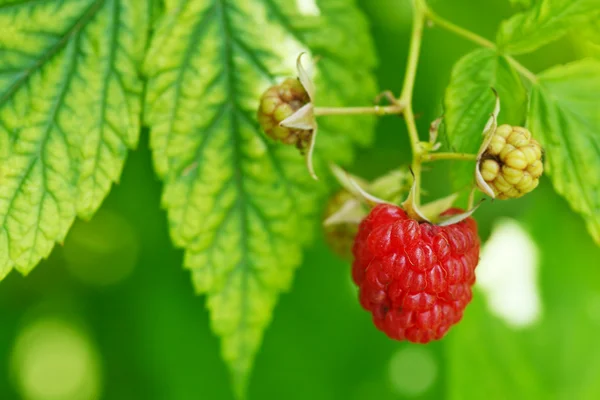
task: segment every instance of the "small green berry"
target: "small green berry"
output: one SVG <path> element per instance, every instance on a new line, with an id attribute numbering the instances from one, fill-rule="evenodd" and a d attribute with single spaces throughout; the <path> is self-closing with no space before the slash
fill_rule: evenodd
<path id="1" fill-rule="evenodd" d="M 257 116 L 258 121 L 262 128 L 268 136 L 285 144 L 296 145 L 302 152 L 308 147 L 312 134 L 312 130 L 295 129 L 281 126 L 280 123 L 292 115 L 298 110 L 310 101 L 308 94 L 298 79 L 288 78 L 280 84 L 272 86 L 262 95 L 259 106 Z"/>
<path id="2" fill-rule="evenodd" d="M 342 222 L 330 225 L 323 225 L 323 229 L 326 242 L 329 248 L 336 254 L 342 258 L 350 261 L 352 257 L 352 248 L 354 240 L 358 231 L 358 222 Z M 353 195 L 345 190 L 340 190 L 331 197 L 328 202 L 325 211 L 323 220 L 326 220 L 340 209 L 345 203 L 354 199 Z"/>

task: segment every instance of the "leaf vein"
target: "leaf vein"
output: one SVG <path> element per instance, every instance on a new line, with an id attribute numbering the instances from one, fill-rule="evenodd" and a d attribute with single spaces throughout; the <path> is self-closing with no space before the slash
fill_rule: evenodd
<path id="1" fill-rule="evenodd" d="M 17 80 L 11 85 L 7 91 L 0 96 L 0 105 L 6 102 L 29 78 L 32 74 L 40 68 L 57 53 L 63 48 L 64 48 L 71 38 L 81 31 L 86 24 L 92 19 L 103 4 L 104 0 L 96 0 L 76 22 L 67 31 L 60 41 L 59 41 L 42 54 L 40 58 L 31 66 L 25 70 L 21 78 Z"/>

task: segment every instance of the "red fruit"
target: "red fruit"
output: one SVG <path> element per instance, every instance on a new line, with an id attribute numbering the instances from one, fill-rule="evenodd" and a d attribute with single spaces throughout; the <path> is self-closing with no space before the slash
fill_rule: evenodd
<path id="1" fill-rule="evenodd" d="M 353 247 L 354 260 L 352 270 L 354 282 L 359 286 L 359 295 L 361 306 L 372 313 L 374 324 L 392 339 L 423 343 L 442 338 L 451 326 L 460 321 L 466 306 L 472 298 L 471 288 L 475 281 L 474 271 L 479 259 L 480 244 L 475 219 L 469 218 L 449 226 L 439 226 L 410 219 L 401 208 L 391 205 L 377 205 L 361 223 Z M 458 209 L 450 209 L 442 215 L 450 215 L 463 213 Z"/>

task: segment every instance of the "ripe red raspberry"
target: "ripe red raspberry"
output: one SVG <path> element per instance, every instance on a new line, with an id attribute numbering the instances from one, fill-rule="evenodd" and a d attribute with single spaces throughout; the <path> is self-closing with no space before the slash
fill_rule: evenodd
<path id="1" fill-rule="evenodd" d="M 421 223 L 409 218 L 401 208 L 391 205 L 377 205 L 361 223 L 353 247 L 354 260 L 352 270 L 354 282 L 359 286 L 361 306 L 372 313 L 374 324 L 392 339 L 423 343 L 442 338 L 451 326 L 457 323 L 462 317 L 463 311 L 472 298 L 471 288 L 475 281 L 474 270 L 478 263 L 480 244 L 475 219 L 468 218 L 458 223 L 443 227 L 427 223 Z M 462 210 L 450 208 L 444 215 L 460 214 Z"/>

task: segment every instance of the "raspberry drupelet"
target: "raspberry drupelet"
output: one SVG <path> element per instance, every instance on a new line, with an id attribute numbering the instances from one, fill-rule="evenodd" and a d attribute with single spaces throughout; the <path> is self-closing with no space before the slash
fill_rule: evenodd
<path id="1" fill-rule="evenodd" d="M 472 298 L 472 286 L 475 281 L 475 271 L 479 258 L 480 243 L 475 220 L 469 217 L 458 223 L 444 227 L 413 220 L 398 206 L 383 204 L 375 207 L 361 223 L 353 247 L 354 262 L 352 268 L 353 279 L 359 288 L 359 297 L 362 307 L 371 312 L 375 325 L 392 339 L 423 343 L 442 338 L 451 326 L 460 321 L 465 308 Z M 442 215 L 461 214 L 461 209 L 450 209 Z"/>

